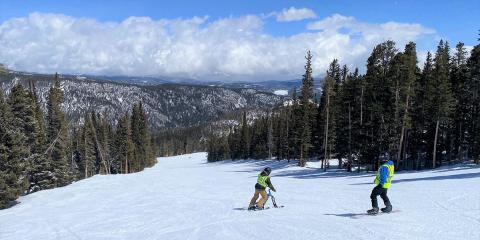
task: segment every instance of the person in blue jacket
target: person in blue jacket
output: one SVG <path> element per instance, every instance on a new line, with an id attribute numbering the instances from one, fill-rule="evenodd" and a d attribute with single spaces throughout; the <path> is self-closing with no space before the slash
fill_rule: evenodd
<path id="1" fill-rule="evenodd" d="M 383 160 L 383 164 L 379 167 L 374 183 L 377 185 L 373 189 L 370 197 L 372 204 L 372 209 L 368 210 L 367 213 L 372 214 L 378 214 L 379 210 L 377 199 L 379 195 L 383 200 L 386 208 L 382 208 L 381 211 L 387 213 L 392 211 L 392 206 L 388 197 L 387 192 L 391 184 L 392 179 L 394 174 L 394 165 L 393 161 L 387 158 L 389 160 Z"/>

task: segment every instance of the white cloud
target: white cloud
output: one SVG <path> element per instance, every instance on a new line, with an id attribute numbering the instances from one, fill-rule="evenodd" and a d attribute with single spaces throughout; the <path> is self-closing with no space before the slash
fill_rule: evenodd
<path id="1" fill-rule="evenodd" d="M 272 14 L 276 16 L 276 20 L 282 22 L 298 21 L 301 20 L 315 18 L 317 17 L 314 11 L 310 9 L 306 8 L 299 8 L 291 7 L 287 9 L 283 9 L 282 12 L 278 13 L 274 13 Z"/>
<path id="2" fill-rule="evenodd" d="M 211 20 L 206 17 L 196 17 L 189 19 L 169 19 L 153 20 L 147 17 L 131 17 L 121 22 L 99 22 L 92 19 L 71 17 L 59 14 L 34 13 L 24 18 L 14 18 L 0 24 L 0 62 L 6 63 L 11 69 L 47 73 L 51 72 L 120 75 L 147 75 L 181 77 L 209 80 L 255 80 L 300 78 L 303 73 L 304 57 L 306 51 L 311 50 L 314 56 L 313 63 L 314 75 L 322 75 L 334 57 L 352 68 L 356 66 L 362 68 L 373 46 L 388 38 L 398 42 L 397 48 L 402 49 L 404 44 L 435 32 L 418 24 L 409 24 L 392 22 L 377 24 L 360 22 L 351 17 L 335 15 L 309 25 L 310 31 L 286 37 L 271 36 L 263 30 L 264 19 L 255 15 Z M 347 28 L 346 32 L 340 29 Z"/>

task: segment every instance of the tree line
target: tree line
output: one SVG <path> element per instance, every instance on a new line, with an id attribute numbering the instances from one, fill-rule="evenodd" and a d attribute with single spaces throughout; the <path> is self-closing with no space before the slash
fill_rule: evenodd
<path id="1" fill-rule="evenodd" d="M 0 209 L 10 206 L 19 196 L 46 189 L 64 186 L 78 180 L 90 177 L 96 174 L 121 174 L 137 172 L 151 166 L 155 163 L 155 149 L 148 126 L 146 114 L 141 102 L 134 105 L 131 113 L 126 113 L 115 126 L 107 121 L 105 117 L 95 111 L 91 111 L 85 115 L 83 124 L 72 124 L 61 109 L 64 99 L 57 73 L 55 79 L 48 93 L 45 116 L 37 96 L 34 82 L 30 81 L 27 88 L 20 84 L 15 85 L 6 97 L 4 91 L 0 91 Z"/>
<path id="2" fill-rule="evenodd" d="M 434 168 L 442 164 L 473 159 L 478 165 L 480 160 L 480 45 L 474 46 L 469 55 L 463 43 L 458 43 L 452 55 L 448 42 L 441 40 L 434 55 L 429 52 L 421 70 L 417 65 L 418 61 L 415 43 L 411 42 L 406 45 L 403 51 L 398 50 L 393 41 L 387 41 L 375 46 L 367 61 L 366 74 L 360 74 L 357 68 L 352 71 L 335 59 L 331 63 L 321 84 L 322 90 L 320 96 L 314 96 L 311 60 L 313 55 L 307 51 L 305 70 L 299 95 L 294 90 L 292 100 L 288 105 L 274 109 L 266 116 L 260 117 L 252 124 L 248 124 L 245 117 L 240 125 L 223 134 L 210 136 L 207 145 L 208 161 L 216 161 L 226 159 L 298 159 L 300 166 L 304 166 L 307 160 L 317 159 L 322 161 L 321 167 L 326 170 L 329 166 L 327 159 L 337 158 L 340 165 L 350 171 L 354 168 L 359 169 L 377 169 L 381 155 L 388 154 L 395 162 L 397 169 L 413 169 Z"/>

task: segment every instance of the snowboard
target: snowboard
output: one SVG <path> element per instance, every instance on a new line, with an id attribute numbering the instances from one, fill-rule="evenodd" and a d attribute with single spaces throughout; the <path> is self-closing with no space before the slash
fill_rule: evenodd
<path id="1" fill-rule="evenodd" d="M 384 212 L 380 211 L 377 213 L 366 213 L 366 215 L 370 215 L 372 216 L 384 214 L 389 214 L 393 213 L 400 212 L 400 210 L 395 210 L 397 209 L 393 210 L 390 212 Z"/>
<path id="2" fill-rule="evenodd" d="M 259 209 L 249 210 L 249 209 L 244 207 L 242 208 L 234 208 L 234 210 L 240 210 L 255 211 L 262 211 L 270 209 L 281 208 L 286 207 L 282 205 L 283 206 L 273 207 L 266 207 L 263 209 Z"/>

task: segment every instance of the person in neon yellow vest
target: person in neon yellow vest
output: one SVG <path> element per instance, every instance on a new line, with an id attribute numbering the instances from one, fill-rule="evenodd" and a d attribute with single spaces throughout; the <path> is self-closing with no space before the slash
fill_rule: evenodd
<path id="1" fill-rule="evenodd" d="M 382 165 L 379 168 L 374 181 L 376 185 L 373 189 L 370 197 L 372 204 L 372 209 L 368 210 L 367 213 L 372 214 L 378 214 L 379 210 L 377 199 L 379 195 L 383 200 L 386 208 L 382 208 L 381 211 L 387 213 L 392 211 L 392 206 L 389 199 L 387 195 L 388 188 L 390 187 L 391 183 L 394 173 L 394 164 L 392 160 L 384 160 Z"/>
<path id="2" fill-rule="evenodd" d="M 249 205 L 248 210 L 263 209 L 264 205 L 268 198 L 266 191 L 265 191 L 268 186 L 272 191 L 276 192 L 276 191 L 271 182 L 270 178 L 271 168 L 267 167 L 258 175 L 257 179 L 257 183 L 255 185 L 255 192 L 251 200 Z M 260 195 L 261 199 L 257 202 L 257 201 Z"/>

